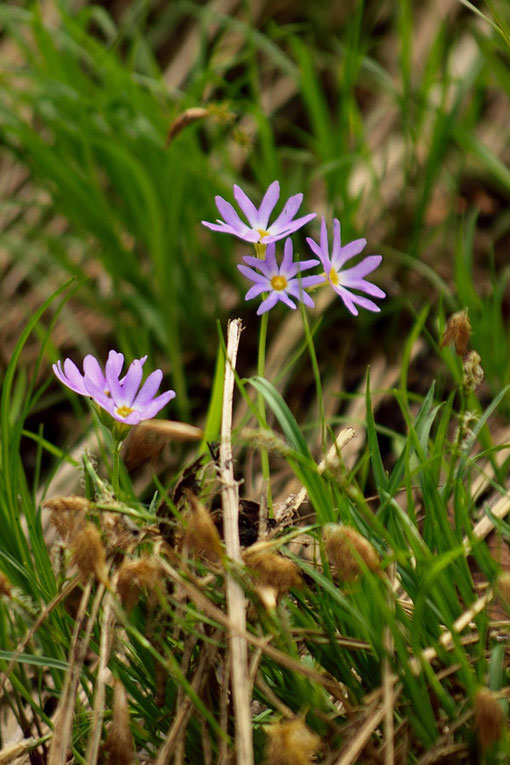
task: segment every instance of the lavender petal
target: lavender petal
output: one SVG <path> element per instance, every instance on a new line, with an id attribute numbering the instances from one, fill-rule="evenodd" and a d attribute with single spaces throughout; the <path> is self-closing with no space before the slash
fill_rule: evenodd
<path id="1" fill-rule="evenodd" d="M 245 193 L 238 185 L 234 185 L 233 189 L 235 198 L 240 208 L 253 228 L 258 228 L 258 210 Z"/>
<path id="2" fill-rule="evenodd" d="M 245 296 L 245 300 L 250 300 L 253 298 L 258 296 L 264 292 L 270 290 L 270 284 L 256 284 L 249 289 Z"/>
<path id="3" fill-rule="evenodd" d="M 237 267 L 240 272 L 246 277 L 257 284 L 265 285 L 263 286 L 267 288 L 268 282 L 267 276 L 258 273 L 254 271 L 250 268 L 242 265 L 238 265 Z"/>
<path id="4" fill-rule="evenodd" d="M 303 198 L 303 194 L 299 193 L 289 198 L 286 203 L 283 210 L 273 223 L 272 223 L 270 228 L 275 231 L 284 228 L 287 223 L 292 219 L 301 205 Z"/>
<path id="5" fill-rule="evenodd" d="M 94 384 L 101 388 L 105 386 L 105 376 L 96 358 L 89 353 L 83 360 L 83 365 L 84 375 L 88 378 L 93 381 Z"/>
<path id="6" fill-rule="evenodd" d="M 125 380 L 121 387 L 122 391 L 121 398 L 122 404 L 124 404 L 131 407 L 134 401 L 141 383 L 143 372 L 142 367 L 138 361 L 133 361 L 130 366 L 126 374 Z M 112 394 L 117 404 L 119 402 L 112 389 Z"/>
<path id="7" fill-rule="evenodd" d="M 268 188 L 264 196 L 259 209 L 257 217 L 258 224 L 257 228 L 266 229 L 269 219 L 269 217 L 275 206 L 280 196 L 280 185 L 278 181 L 274 181 Z"/>
<path id="8" fill-rule="evenodd" d="M 257 315 L 261 315 L 274 307 L 274 306 L 278 301 L 278 293 L 272 291 L 270 295 L 266 299 L 262 301 L 257 311 Z"/>
<path id="9" fill-rule="evenodd" d="M 162 370 L 158 369 L 149 374 L 144 383 L 138 392 L 133 402 L 132 406 L 136 408 L 141 408 L 150 402 L 154 397 L 160 385 L 163 378 L 163 374 Z"/>

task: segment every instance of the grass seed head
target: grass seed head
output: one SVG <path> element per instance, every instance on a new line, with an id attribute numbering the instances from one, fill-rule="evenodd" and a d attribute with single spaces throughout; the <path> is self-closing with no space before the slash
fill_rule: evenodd
<path id="1" fill-rule="evenodd" d="M 510 608 L 510 572 L 505 572 L 500 575 L 497 584 L 497 589 L 500 597 L 508 608 Z"/>
<path id="2" fill-rule="evenodd" d="M 339 578 L 345 581 L 353 581 L 361 572 L 360 558 L 370 571 L 376 572 L 380 570 L 380 562 L 379 557 L 372 544 L 353 528 L 335 524 L 329 524 L 324 528 L 323 535 L 326 554 L 330 563 L 335 566 Z"/>
<path id="3" fill-rule="evenodd" d="M 136 560 L 125 560 L 119 568 L 117 580 L 117 592 L 124 608 L 129 611 L 136 605 L 143 591 L 153 592 L 157 586 L 160 579 L 161 570 L 157 560 L 149 558 L 141 558 Z"/>
<path id="4" fill-rule="evenodd" d="M 221 559 L 223 556 L 223 550 L 220 535 L 208 511 L 191 492 L 187 491 L 186 494 L 190 507 L 190 512 L 187 517 L 187 525 L 184 542 L 191 549 L 198 553 L 202 553 L 207 557 L 216 557 Z"/>
<path id="5" fill-rule="evenodd" d="M 72 495 L 70 496 L 59 496 L 49 500 L 44 503 L 44 507 L 50 511 L 50 515 L 49 520 L 64 541 L 70 542 L 73 538 L 83 526 L 85 522 L 85 514 L 90 508 L 90 502 L 86 498 L 79 496 Z"/>
<path id="6" fill-rule="evenodd" d="M 98 529 L 91 523 L 87 523 L 75 536 L 72 541 L 72 561 L 77 567 L 83 578 L 87 579 L 90 575 L 94 575 L 100 582 L 106 584 L 108 581 L 105 552 Z"/>
<path id="7" fill-rule="evenodd" d="M 451 315 L 448 319 L 447 323 L 440 345 L 441 348 L 453 342 L 456 350 L 456 354 L 462 358 L 465 356 L 471 332 L 471 325 L 469 320 L 467 307 Z"/>
<path id="8" fill-rule="evenodd" d="M 134 762 L 134 747 L 133 740 L 129 724 L 130 717 L 127 696 L 125 689 L 120 680 L 115 679 L 114 686 L 113 715 L 107 738 L 104 746 L 105 750 L 109 755 L 109 762 L 113 765 L 132 765 Z"/>
<path id="9" fill-rule="evenodd" d="M 504 721 L 505 715 L 502 707 L 497 700 L 494 693 L 487 688 L 480 688 L 475 695 L 474 704 L 474 712 L 475 726 L 481 749 L 484 751 L 491 747 L 492 744 L 499 740 L 503 730 Z"/>
<path id="10" fill-rule="evenodd" d="M 265 752 L 265 765 L 310 765 L 312 756 L 320 747 L 320 737 L 309 730 L 301 718 L 281 722 L 277 722 L 266 727 L 268 739 Z"/>
<path id="11" fill-rule="evenodd" d="M 244 561 L 247 567 L 253 571 L 257 582 L 262 587 L 270 587 L 277 591 L 278 596 L 285 595 L 292 587 L 300 587 L 302 584 L 302 579 L 298 568 L 295 563 L 282 555 L 271 551 L 262 543 L 265 546 L 254 545 L 246 549 L 243 555 Z"/>
<path id="12" fill-rule="evenodd" d="M 6 595 L 4 596 L 10 597 L 11 593 L 12 587 L 11 583 L 8 578 L 4 573 L 0 571 L 0 596 Z"/>

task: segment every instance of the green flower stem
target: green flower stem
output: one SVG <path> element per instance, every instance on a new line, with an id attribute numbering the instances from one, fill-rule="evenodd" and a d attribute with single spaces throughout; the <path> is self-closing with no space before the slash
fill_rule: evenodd
<path id="1" fill-rule="evenodd" d="M 115 497 L 119 500 L 120 480 L 120 450 L 122 443 L 122 439 L 120 440 L 114 437 L 114 443 L 112 457 L 112 485 Z"/>
<path id="2" fill-rule="evenodd" d="M 262 313 L 259 334 L 257 369 L 257 373 L 259 377 L 263 377 L 265 369 L 265 362 L 267 335 L 269 312 Z M 269 458 L 267 450 L 261 446 L 260 452 L 262 475 L 267 491 L 267 504 L 270 517 L 272 517 L 272 498 L 270 480 L 270 473 Z M 260 391 L 257 395 L 257 406 L 259 414 L 260 425 L 267 428 L 265 401 Z M 259 243 L 255 243 L 256 256 L 262 259 L 265 257 L 266 246 Z"/>
<path id="3" fill-rule="evenodd" d="M 317 400 L 319 409 L 319 421 L 321 425 L 321 441 L 322 451 L 326 453 L 326 428 L 324 402 L 319 366 L 316 354 L 309 322 L 304 305 L 300 302 L 300 310 L 304 328 L 305 338 L 309 353 L 313 372 L 317 396 Z"/>

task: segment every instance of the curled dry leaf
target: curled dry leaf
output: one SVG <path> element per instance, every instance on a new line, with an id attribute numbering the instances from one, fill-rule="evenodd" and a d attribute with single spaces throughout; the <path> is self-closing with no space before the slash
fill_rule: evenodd
<path id="1" fill-rule="evenodd" d="M 148 461 L 156 459 L 167 443 L 178 441 L 196 441 L 202 439 L 203 431 L 198 427 L 177 421 L 165 420 L 146 420 L 131 429 L 124 446 L 123 453 L 123 459 L 128 471 L 133 470 Z"/>

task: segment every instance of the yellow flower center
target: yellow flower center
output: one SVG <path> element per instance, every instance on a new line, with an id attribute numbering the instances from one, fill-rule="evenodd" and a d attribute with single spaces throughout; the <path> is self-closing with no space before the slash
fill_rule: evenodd
<path id="1" fill-rule="evenodd" d="M 340 280 L 339 279 L 338 273 L 336 272 L 334 268 L 331 268 L 329 275 L 329 279 L 332 284 L 336 286 L 337 285 L 338 285 Z"/>
<path id="2" fill-rule="evenodd" d="M 279 275 L 274 275 L 271 280 L 271 286 L 273 290 L 280 291 L 284 290 L 287 286 L 287 281 L 285 276 Z"/>
<path id="3" fill-rule="evenodd" d="M 125 405 L 121 406 L 116 409 L 116 414 L 121 417 L 124 418 L 126 417 L 134 411 L 133 409 Z"/>
<path id="4" fill-rule="evenodd" d="M 266 237 L 264 236 L 269 236 L 269 232 L 267 230 L 261 229 L 257 229 L 258 233 L 259 233 L 261 238 Z"/>

